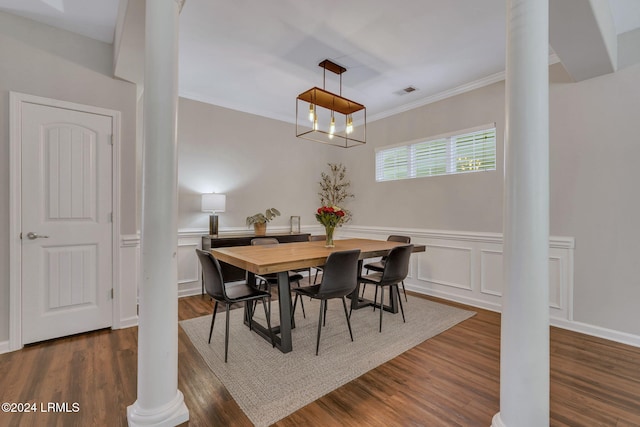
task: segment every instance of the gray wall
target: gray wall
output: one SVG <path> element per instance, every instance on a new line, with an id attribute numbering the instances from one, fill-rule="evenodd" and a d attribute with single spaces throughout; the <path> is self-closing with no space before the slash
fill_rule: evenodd
<path id="1" fill-rule="evenodd" d="M 497 232 L 502 232 L 502 194 L 504 115 L 504 85 L 499 83 L 368 124 L 368 145 L 345 150 L 295 138 L 293 125 L 183 99 L 179 106 L 179 229 L 206 229 L 208 216 L 200 212 L 200 193 L 213 191 L 227 193 L 227 212 L 220 215 L 222 228 L 243 228 L 246 216 L 274 206 L 284 214 L 271 224 L 287 227 L 290 215 L 301 215 L 303 225 L 317 225 L 312 215 L 317 205 L 317 182 L 328 161 L 346 164 L 356 197 L 349 205 L 354 214 L 354 225 Z M 575 237 L 574 320 L 640 336 L 640 280 L 635 268 L 640 254 L 639 199 L 637 195 L 640 122 L 640 65 L 630 66 L 612 74 L 577 83 L 568 82 L 560 65 L 552 66 L 550 155 L 551 173 L 551 234 Z M 136 233 L 136 158 L 135 141 L 136 91 L 133 85 L 111 78 L 111 46 L 0 12 L 0 275 L 0 341 L 8 339 L 9 108 L 8 94 L 10 90 L 122 111 L 122 187 L 121 216 L 122 234 Z M 496 121 L 498 132 L 498 171 L 466 175 L 427 178 L 387 183 L 375 183 L 373 165 L 375 147 L 472 127 Z"/>
<path id="2" fill-rule="evenodd" d="M 302 224 L 315 225 L 316 221 L 313 215 L 319 204 L 317 193 L 320 174 L 326 167 L 328 156 L 335 152 L 336 148 L 314 142 L 295 138 L 295 125 L 185 99 L 180 97 L 178 117 L 179 179 L 179 229 L 208 229 L 208 214 L 200 212 L 200 194 L 210 192 L 227 194 L 227 207 L 225 212 L 219 214 L 221 230 L 239 227 L 244 231 L 246 217 L 273 207 L 279 210 L 282 215 L 271 222 L 271 226 L 289 226 L 290 216 L 300 216 Z"/>
<path id="3" fill-rule="evenodd" d="M 135 140 L 136 90 L 134 85 L 111 78 L 112 56 L 112 46 L 15 16 L 0 12 L 0 91 L 0 341 L 8 340 L 9 302 L 9 247 L 9 90 L 45 97 L 122 111 L 121 148 L 122 152 L 121 163 L 121 230 L 123 234 L 136 233 L 135 208 Z"/>
<path id="4" fill-rule="evenodd" d="M 354 213 L 353 225 L 398 227 L 478 232 L 502 232 L 503 141 L 504 136 L 505 96 L 503 82 L 370 123 L 367 145 L 346 150 L 294 139 L 292 125 L 185 100 L 180 102 L 180 228 L 207 228 L 206 215 L 199 213 L 199 194 L 207 190 L 228 193 L 228 212 L 221 215 L 222 226 L 242 226 L 245 216 L 271 206 L 282 208 L 284 217 L 273 223 L 284 225 L 289 215 L 302 215 L 302 225 L 316 225 L 312 213 L 317 204 L 315 192 L 319 175 L 328 161 L 342 162 L 347 166 L 355 197 L 348 206 Z M 640 254 L 639 199 L 634 196 L 640 173 L 636 165 L 640 152 L 638 137 L 640 133 L 640 65 L 632 66 L 615 73 L 577 83 L 571 82 L 560 63 L 551 67 L 550 108 L 550 194 L 551 198 L 550 229 L 553 235 L 575 237 L 574 321 L 640 336 L 640 279 L 635 267 Z M 377 147 L 491 123 L 497 123 L 498 165 L 497 171 L 379 183 L 375 183 L 374 154 Z"/>
<path id="5" fill-rule="evenodd" d="M 574 320 L 640 336 L 640 276 L 636 270 L 640 254 L 640 200 L 637 196 L 640 173 L 637 163 L 640 156 L 640 66 L 636 65 L 615 73 L 577 83 L 570 82 L 561 65 L 551 67 L 550 106 L 550 229 L 552 236 L 575 236 Z M 342 159 L 350 170 L 357 199 L 353 202 L 354 224 L 359 225 L 470 231 L 502 232 L 502 206 L 504 115 L 504 83 L 497 83 L 490 86 L 374 122 L 369 125 L 367 146 L 346 151 Z M 374 148 L 480 125 L 496 121 L 498 142 L 498 167 L 497 171 L 379 183 L 374 182 Z"/>

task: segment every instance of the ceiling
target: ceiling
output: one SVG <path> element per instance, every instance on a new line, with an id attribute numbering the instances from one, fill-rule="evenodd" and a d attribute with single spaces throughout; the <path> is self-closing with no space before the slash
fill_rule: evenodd
<path id="1" fill-rule="evenodd" d="M 179 91 L 181 96 L 221 106 L 290 122 L 295 120 L 295 96 L 309 88 L 323 85 L 323 70 L 317 64 L 326 57 L 347 68 L 342 80 L 342 95 L 366 105 L 369 121 L 503 79 L 505 63 L 505 0 L 351 0 L 347 2 L 338 0 L 186 0 L 180 18 Z M 0 10 L 25 17 L 113 44 L 119 0 L 0 0 Z M 640 0 L 608 0 L 616 34 L 640 28 Z M 327 71 L 325 88 L 336 93 L 339 89 L 338 76 Z M 417 89 L 409 94 L 402 90 L 410 86 Z"/>

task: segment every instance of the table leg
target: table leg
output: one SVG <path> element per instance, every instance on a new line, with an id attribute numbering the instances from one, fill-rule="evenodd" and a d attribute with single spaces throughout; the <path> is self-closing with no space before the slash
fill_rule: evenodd
<path id="1" fill-rule="evenodd" d="M 291 316 L 291 298 L 289 278 L 288 272 L 278 273 L 278 291 L 280 311 L 280 326 L 271 327 L 277 348 L 284 353 L 292 352 L 292 344 L 291 331 L 292 327 Z M 251 327 L 253 331 L 269 342 L 271 340 L 268 328 L 255 320 L 251 320 Z M 247 277 L 247 282 L 255 284 L 255 274 L 248 272 Z M 250 324 L 248 311 L 245 311 L 245 317 L 244 322 L 248 327 Z"/>
<path id="2" fill-rule="evenodd" d="M 279 303 L 280 325 L 280 350 L 284 353 L 292 352 L 292 344 L 291 331 L 292 327 L 291 320 L 291 292 L 290 288 L 289 275 L 288 271 L 278 272 L 278 295 Z"/>

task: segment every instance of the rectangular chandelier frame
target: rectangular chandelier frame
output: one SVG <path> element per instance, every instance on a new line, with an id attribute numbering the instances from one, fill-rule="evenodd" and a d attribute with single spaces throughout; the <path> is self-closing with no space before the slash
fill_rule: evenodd
<path id="1" fill-rule="evenodd" d="M 296 102 L 296 136 L 302 138 L 314 141 L 346 148 L 366 144 L 366 107 L 359 103 L 330 92 L 323 88 L 314 87 L 298 95 Z M 342 90 L 342 73 L 346 71 L 346 68 L 325 59 L 319 64 L 324 70 L 328 70 L 340 75 L 340 93 Z M 302 116 L 308 111 L 313 120 L 310 117 L 311 126 Z M 341 120 L 336 119 L 336 113 L 345 117 Z M 330 122 L 333 129 L 329 131 L 327 126 Z M 319 117 L 323 118 L 320 125 Z"/>

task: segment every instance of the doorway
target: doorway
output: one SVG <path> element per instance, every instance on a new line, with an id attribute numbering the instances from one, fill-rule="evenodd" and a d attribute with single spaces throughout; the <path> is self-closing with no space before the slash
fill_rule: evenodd
<path id="1" fill-rule="evenodd" d="M 10 350 L 19 349 L 25 344 L 113 326 L 115 313 L 114 294 L 117 279 L 118 215 L 114 213 L 117 204 L 117 130 L 119 126 L 119 112 L 16 93 L 11 93 L 11 227 Z"/>

